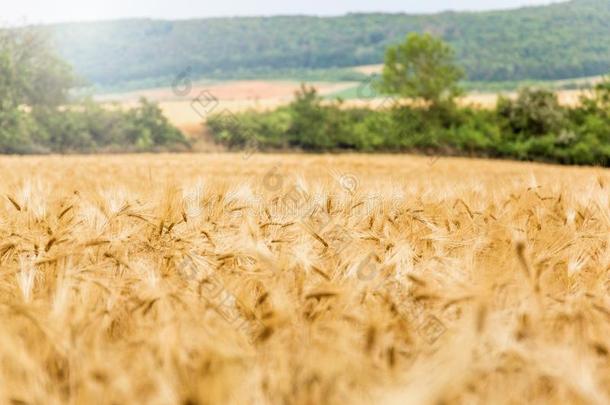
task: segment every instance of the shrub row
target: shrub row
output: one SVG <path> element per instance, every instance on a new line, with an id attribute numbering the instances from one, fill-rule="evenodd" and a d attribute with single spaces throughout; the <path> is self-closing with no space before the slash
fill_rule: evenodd
<path id="1" fill-rule="evenodd" d="M 0 111 L 0 153 L 22 154 L 37 153 L 75 153 L 168 151 L 185 150 L 189 148 L 189 142 L 179 130 L 170 124 L 157 105 L 142 99 L 137 107 L 127 110 L 117 107 L 113 108 L 104 107 L 92 101 L 88 101 L 62 108 L 38 106 L 27 109 L 23 108 Z"/>
<path id="2" fill-rule="evenodd" d="M 459 108 L 451 103 L 433 108 L 411 107 L 396 104 L 390 108 L 375 110 L 360 108 L 348 108 L 339 100 L 330 104 L 323 102 L 314 89 L 303 87 L 290 105 L 268 112 L 247 111 L 236 115 L 216 115 L 208 118 L 207 125 L 214 138 L 228 147 L 237 149 L 255 145 L 263 150 L 286 149 L 298 149 L 315 152 L 333 151 L 394 152 L 411 152 L 508 158 L 574 164 L 610 165 L 610 83 L 599 84 L 591 95 L 582 99 L 578 107 L 569 108 L 560 105 L 556 95 L 550 91 L 526 89 L 521 91 L 516 99 L 501 98 L 494 110 Z"/>

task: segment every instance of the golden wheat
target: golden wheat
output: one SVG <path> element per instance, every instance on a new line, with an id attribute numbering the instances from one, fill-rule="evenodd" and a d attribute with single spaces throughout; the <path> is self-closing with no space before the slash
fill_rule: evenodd
<path id="1" fill-rule="evenodd" d="M 608 403 L 610 399 L 610 173 L 604 170 L 460 159 L 433 159 L 405 156 L 252 155 L 44 157 L 0 157 L 0 236 L 0 402 L 18 404 L 181 404 L 508 403 Z"/>

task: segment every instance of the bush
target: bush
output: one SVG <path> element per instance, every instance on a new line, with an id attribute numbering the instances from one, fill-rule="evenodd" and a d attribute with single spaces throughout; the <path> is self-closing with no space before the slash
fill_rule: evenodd
<path id="1" fill-rule="evenodd" d="M 523 136 L 527 137 L 532 136 L 540 136 L 557 133 L 566 125 L 566 110 L 560 105 L 556 94 L 547 90 L 536 90 L 525 88 L 519 92 L 517 99 L 515 101 L 505 98 L 500 98 L 497 107 L 497 113 L 501 124 L 509 134 L 516 137 Z"/>
<path id="2" fill-rule="evenodd" d="M 287 134 L 291 123 L 290 112 L 284 108 L 271 112 L 265 112 L 247 111 L 239 114 L 235 114 L 227 112 L 211 115 L 207 120 L 207 127 L 217 141 L 231 148 L 244 148 L 255 144 L 265 148 L 275 148 L 280 149 L 288 147 L 288 141 Z"/>
<path id="3" fill-rule="evenodd" d="M 30 115 L 34 122 L 33 129 L 33 141 L 39 151 L 64 153 L 75 152 L 92 152 L 109 150 L 114 151 L 150 151 L 162 148 L 169 150 L 181 147 L 188 147 L 188 142 L 182 133 L 168 122 L 157 105 L 142 99 L 138 107 L 125 111 L 116 106 L 110 109 L 89 101 L 61 109 L 34 108 Z"/>
<path id="4" fill-rule="evenodd" d="M 0 110 L 0 153 L 33 153 L 35 149 L 29 136 L 33 123 L 28 114 L 18 108 L 8 108 L 2 107 Z"/>
<path id="5" fill-rule="evenodd" d="M 125 114 L 128 126 L 128 130 L 127 135 L 129 142 L 134 144 L 141 149 L 148 149 L 159 146 L 189 145 L 184 136 L 178 129 L 171 125 L 160 109 L 157 104 L 148 101 L 142 98 L 138 107 L 127 111 Z"/>

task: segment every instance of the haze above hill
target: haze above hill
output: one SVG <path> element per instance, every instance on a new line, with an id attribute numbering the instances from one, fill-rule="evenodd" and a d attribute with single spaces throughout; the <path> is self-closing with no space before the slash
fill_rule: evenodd
<path id="1" fill-rule="evenodd" d="M 321 0 L 293 0 L 289 1 L 277 0 L 233 0 L 229 2 L 194 2 L 190 0 L 157 0 L 153 2 L 146 0 L 89 0 L 85 2 L 78 0 L 55 0 L 51 2 L 42 2 L 38 0 L 21 0 L 3 5 L 1 21 L 6 20 L 15 22 L 24 19 L 30 23 L 55 23 L 87 21 L 112 20 L 130 18 L 185 19 L 213 17 L 245 16 L 298 15 L 339 15 L 351 12 L 382 12 L 429 13 L 449 10 L 460 11 L 488 10 L 521 7 L 519 6 L 546 4 L 563 0 L 429 0 L 424 2 L 417 0 L 377 0 L 373 2 L 366 0 L 345 0 L 332 2 Z"/>
<path id="2" fill-rule="evenodd" d="M 61 53 L 74 66 L 77 73 L 96 84 L 113 85 L 142 80 L 170 80 L 188 69 L 193 77 L 223 77 L 242 78 L 290 70 L 339 68 L 381 63 L 386 46 L 402 40 L 409 31 L 430 32 L 442 37 L 453 46 L 470 80 L 484 81 L 553 80 L 604 74 L 610 72 L 610 0 L 573 0 L 565 3 L 503 11 L 471 12 L 450 12 L 422 15 L 365 13 L 333 17 L 317 17 L 299 16 L 215 18 L 174 21 L 139 19 L 98 22 L 60 24 L 48 26 L 54 35 Z"/>

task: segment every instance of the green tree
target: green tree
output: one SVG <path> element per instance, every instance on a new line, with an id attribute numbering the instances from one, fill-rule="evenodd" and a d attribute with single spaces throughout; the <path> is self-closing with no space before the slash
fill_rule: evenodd
<path id="1" fill-rule="evenodd" d="M 27 28 L 9 30 L 5 29 L 0 30 L 0 152 L 21 153 L 36 151 L 33 145 L 34 139 L 29 135 L 41 133 L 35 130 L 33 117 L 43 110 L 54 111 L 62 104 L 68 100 L 69 89 L 76 83 L 70 67 L 54 53 L 44 33 L 40 30 Z"/>
<path id="2" fill-rule="evenodd" d="M 42 30 L 33 28 L 21 28 L 23 29 L 0 30 L 0 98 L 14 106 L 25 105 L 32 107 L 54 107 L 66 103 L 68 99 L 69 91 L 77 82 L 70 66 L 56 54 L 47 36 Z"/>
<path id="3" fill-rule="evenodd" d="M 290 105 L 289 109 L 291 113 L 292 123 L 288 131 L 288 136 L 291 144 L 308 150 L 323 149 L 328 149 L 333 147 L 333 141 L 330 134 L 326 131 L 328 113 L 328 109 L 322 106 L 322 99 L 318 94 L 316 89 L 302 84 L 300 90 L 295 93 L 295 98 Z"/>
<path id="4" fill-rule="evenodd" d="M 462 93 L 458 83 L 463 77 L 463 72 L 456 64 L 453 50 L 443 41 L 428 34 L 419 34 L 413 33 L 408 35 L 405 42 L 388 48 L 385 57 L 385 63 L 381 79 L 376 85 L 379 90 L 387 94 L 394 94 L 403 97 L 423 100 L 432 108 L 453 103 L 455 98 Z"/>

